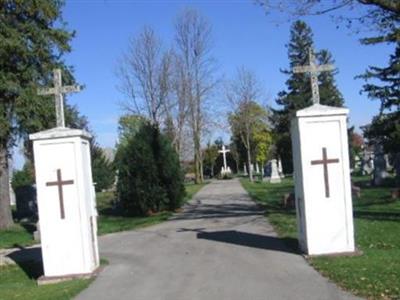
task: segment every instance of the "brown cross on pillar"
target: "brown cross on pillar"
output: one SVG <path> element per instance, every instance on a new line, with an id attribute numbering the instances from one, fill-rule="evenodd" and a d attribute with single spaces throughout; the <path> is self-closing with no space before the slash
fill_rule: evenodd
<path id="1" fill-rule="evenodd" d="M 315 165 L 322 164 L 324 168 L 324 175 L 325 191 L 325 195 L 328 199 L 330 196 L 329 183 L 328 164 L 334 163 L 338 163 L 339 161 L 339 159 L 328 159 L 327 156 L 327 151 L 325 147 L 323 147 L 322 150 L 322 156 L 323 156 L 322 160 L 315 160 L 311 161 L 311 165 Z"/>
<path id="2" fill-rule="evenodd" d="M 60 211 L 61 219 L 65 219 L 64 203 L 63 194 L 63 185 L 69 185 L 74 183 L 74 181 L 72 180 L 62 180 L 61 170 L 59 169 L 57 169 L 57 181 L 52 182 L 48 182 L 47 181 L 46 186 L 56 186 L 58 187 L 58 191 L 60 204 Z"/>

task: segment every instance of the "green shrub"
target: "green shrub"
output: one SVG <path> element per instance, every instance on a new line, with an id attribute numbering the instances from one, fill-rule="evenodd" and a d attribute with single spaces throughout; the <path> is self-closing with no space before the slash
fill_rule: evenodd
<path id="1" fill-rule="evenodd" d="M 184 195 L 183 177 L 179 162 L 178 156 L 168 139 L 160 133 L 158 127 L 144 122 L 138 132 L 128 138 L 125 143 L 121 144 L 118 149 L 116 160 L 118 171 L 118 175 L 117 192 L 119 201 L 124 212 L 129 215 L 146 215 L 165 210 L 174 210 L 181 205 Z"/>
<path id="2" fill-rule="evenodd" d="M 103 151 L 97 144 L 93 144 L 91 148 L 92 167 L 93 181 L 96 183 L 95 188 L 97 192 L 111 188 L 115 180 L 115 173 L 113 163 L 108 160 L 105 156 Z"/>

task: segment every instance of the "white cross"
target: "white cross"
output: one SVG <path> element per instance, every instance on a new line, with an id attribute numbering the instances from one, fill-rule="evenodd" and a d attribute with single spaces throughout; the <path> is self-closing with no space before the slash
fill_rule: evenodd
<path id="1" fill-rule="evenodd" d="M 223 154 L 223 157 L 224 169 L 226 172 L 227 168 L 226 153 L 230 152 L 230 150 L 226 149 L 224 144 L 222 147 L 222 150 L 219 150 L 218 152 Z"/>
<path id="2" fill-rule="evenodd" d="M 38 95 L 55 95 L 56 117 L 56 121 L 57 127 L 65 127 L 64 108 L 63 98 L 63 94 L 78 92 L 82 89 L 78 85 L 68 86 L 62 86 L 62 82 L 61 71 L 60 69 L 53 69 L 53 81 L 54 87 L 50 88 L 38 88 Z"/>
<path id="3" fill-rule="evenodd" d="M 318 81 L 318 73 L 323 72 L 330 71 L 334 69 L 334 66 L 329 64 L 323 65 L 317 65 L 316 63 L 316 59 L 314 54 L 312 48 L 309 48 L 309 65 L 303 66 L 297 66 L 293 68 L 293 72 L 296 73 L 310 73 L 311 77 L 312 100 L 314 104 L 318 104 L 320 103 L 320 99 Z"/>

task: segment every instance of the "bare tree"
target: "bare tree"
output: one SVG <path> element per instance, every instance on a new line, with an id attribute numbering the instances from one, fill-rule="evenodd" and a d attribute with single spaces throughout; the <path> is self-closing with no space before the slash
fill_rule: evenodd
<path id="1" fill-rule="evenodd" d="M 210 55 L 211 46 L 211 27 L 207 21 L 195 10 L 191 9 L 185 9 L 178 17 L 175 26 L 176 34 L 175 38 L 176 42 L 179 80 L 177 81 L 178 101 L 185 101 L 187 108 L 187 120 L 191 130 L 193 142 L 196 182 L 199 183 L 203 181 L 203 175 L 202 154 L 201 147 L 202 133 L 204 126 L 204 118 L 205 102 L 215 84 L 213 77 L 213 73 L 215 69 L 214 61 Z"/>
<path id="2" fill-rule="evenodd" d="M 172 72 L 171 83 L 172 97 L 167 98 L 168 100 L 165 104 L 166 119 L 169 121 L 169 125 L 173 127 L 172 142 L 178 154 L 182 156 L 182 151 L 184 135 L 185 126 L 187 118 L 188 108 L 187 94 L 188 86 L 185 75 L 185 71 L 182 60 L 176 53 L 171 53 L 172 63 Z"/>
<path id="3" fill-rule="evenodd" d="M 364 32 L 365 34 L 378 33 L 379 36 L 360 39 L 362 43 L 371 44 L 386 42 L 398 42 L 400 39 L 400 30 L 399 26 L 400 18 L 400 0 L 301 0 L 255 0 L 255 2 L 263 7 L 266 13 L 277 12 L 291 21 L 295 20 L 304 16 L 312 16 L 327 15 L 337 23 L 345 22 L 347 27 L 352 27 L 357 33 Z"/>
<path id="4" fill-rule="evenodd" d="M 252 162 L 252 135 L 259 122 L 266 118 L 266 111 L 256 102 L 261 96 L 261 90 L 260 85 L 254 73 L 242 67 L 237 70 L 236 78 L 227 84 L 226 97 L 230 104 L 232 110 L 229 116 L 229 120 L 231 127 L 232 135 L 238 134 L 242 142 L 246 149 L 247 155 L 248 172 L 250 181 L 253 181 L 253 174 L 251 166 Z"/>
<path id="5" fill-rule="evenodd" d="M 161 41 L 156 35 L 153 29 L 149 27 L 145 27 L 138 37 L 131 40 L 128 51 L 123 56 L 119 63 L 118 74 L 121 82 L 120 89 L 126 95 L 129 100 L 123 104 L 124 109 L 135 114 L 146 115 L 153 123 L 158 124 L 160 123 L 171 88 L 170 83 L 172 57 L 170 51 L 163 51 Z"/>

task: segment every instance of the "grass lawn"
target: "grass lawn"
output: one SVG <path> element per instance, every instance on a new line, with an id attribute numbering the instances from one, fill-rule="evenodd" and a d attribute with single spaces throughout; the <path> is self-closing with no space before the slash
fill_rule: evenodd
<path id="1" fill-rule="evenodd" d="M 311 258 L 310 263 L 324 275 L 351 292 L 369 299 L 400 299 L 400 200 L 393 202 L 390 197 L 390 187 L 369 187 L 367 177 L 352 178 L 356 184 L 362 188 L 360 199 L 353 198 L 355 234 L 357 247 L 365 254 L 357 257 L 325 257 Z M 291 243 L 290 247 L 297 247 L 297 232 L 296 217 L 294 209 L 290 210 L 283 209 L 280 204 L 283 194 L 293 191 L 293 183 L 291 179 L 285 179 L 281 184 L 251 183 L 245 179 L 241 179 L 242 184 L 254 200 L 266 206 L 266 214 L 280 236 Z"/>
<path id="2" fill-rule="evenodd" d="M 0 266 L 0 299 L 9 300 L 23 300 L 27 299 L 34 300 L 51 300 L 55 299 L 59 300 L 66 299 L 70 299 L 89 285 L 91 281 L 90 279 L 82 280 L 76 280 L 55 284 L 41 286 L 37 286 L 36 279 L 43 273 L 41 263 L 28 263 L 23 266 L 12 265 L 6 266 Z"/>
<path id="3" fill-rule="evenodd" d="M 5 248 L 11 248 L 21 246 L 28 246 L 36 243 L 33 239 L 33 226 L 29 224 L 24 224 L 22 225 L 17 223 L 11 228 L 7 230 L 0 231 L 0 249 Z"/>

